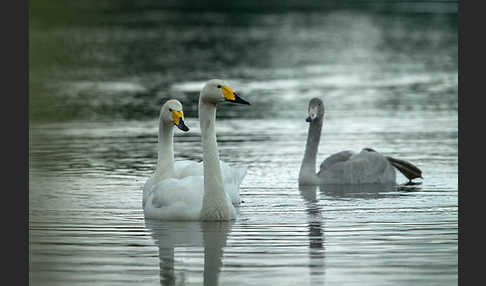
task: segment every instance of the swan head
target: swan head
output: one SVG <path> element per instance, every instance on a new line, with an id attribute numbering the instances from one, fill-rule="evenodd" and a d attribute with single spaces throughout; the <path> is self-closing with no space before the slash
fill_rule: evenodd
<path id="1" fill-rule="evenodd" d="M 307 122 L 313 122 L 317 120 L 322 120 L 324 115 L 324 105 L 321 99 L 317 98 L 313 98 L 309 101 L 308 112 L 308 116 L 306 119 Z"/>
<path id="2" fill-rule="evenodd" d="M 166 102 L 161 108 L 160 115 L 160 121 L 162 121 L 166 124 L 170 126 L 172 123 L 176 126 L 181 130 L 186 132 L 190 129 L 185 125 L 184 121 L 184 117 L 182 105 L 178 100 L 172 99 Z"/>
<path id="3" fill-rule="evenodd" d="M 251 105 L 247 100 L 242 98 L 232 87 L 222 80 L 218 79 L 212 79 L 207 82 L 204 86 L 201 92 L 201 100 L 207 103 L 210 103 L 216 105 L 220 103 L 227 102 L 243 104 Z"/>

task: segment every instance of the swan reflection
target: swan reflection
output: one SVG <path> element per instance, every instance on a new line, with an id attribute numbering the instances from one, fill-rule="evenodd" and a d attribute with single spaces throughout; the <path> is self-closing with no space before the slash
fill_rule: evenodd
<path id="1" fill-rule="evenodd" d="M 210 222 L 188 221 L 183 222 L 171 221 L 163 221 L 146 219 L 145 224 L 159 248 L 160 274 L 160 285 L 186 285 L 187 281 L 187 274 L 183 270 L 176 274 L 175 265 L 178 261 L 174 254 L 176 247 L 204 247 L 204 270 L 203 277 L 204 285 L 218 285 L 219 281 L 219 276 L 222 265 L 223 249 L 226 245 L 227 238 L 232 226 L 232 222 Z"/>
<path id="2" fill-rule="evenodd" d="M 321 194 L 332 197 L 337 198 L 348 198 L 371 199 L 377 199 L 381 198 L 388 197 L 397 190 L 395 184 L 358 184 L 360 185 L 352 184 L 328 184 L 319 186 Z"/>
<path id="3" fill-rule="evenodd" d="M 327 184 L 321 184 L 319 187 L 321 194 L 331 197 L 336 198 L 346 198 L 369 199 L 378 199 L 390 197 L 397 197 L 401 195 L 397 192 L 408 192 L 417 191 L 421 190 L 421 187 L 416 185 L 412 186 L 405 184 L 395 185 L 397 184 Z"/>
<path id="4" fill-rule="evenodd" d="M 325 269 L 324 264 L 324 257 L 325 259 L 324 248 L 323 219 L 317 196 L 317 185 L 310 185 L 308 186 L 299 186 L 300 194 L 304 200 L 308 219 L 309 252 L 310 263 L 309 268 L 312 283 L 320 281 L 322 282 Z"/>

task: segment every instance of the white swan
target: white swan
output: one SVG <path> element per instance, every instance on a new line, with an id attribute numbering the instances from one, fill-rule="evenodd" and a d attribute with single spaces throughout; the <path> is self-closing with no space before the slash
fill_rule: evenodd
<path id="1" fill-rule="evenodd" d="M 142 204 L 144 207 L 149 194 L 152 190 L 153 186 L 168 178 L 182 178 L 190 176 L 203 176 L 203 162 L 198 162 L 186 160 L 180 161 L 174 161 L 173 142 L 173 129 L 174 125 L 187 132 L 189 129 L 184 122 L 184 117 L 182 105 L 179 100 L 169 100 L 161 107 L 159 121 L 158 155 L 157 166 L 153 175 L 146 181 L 143 191 L 143 199 Z M 229 194 L 233 204 L 237 206 L 240 202 L 239 187 L 247 171 L 247 167 L 233 167 L 220 160 L 224 183 L 225 187 L 225 191 Z"/>
<path id="2" fill-rule="evenodd" d="M 158 153 L 157 165 L 154 173 L 145 183 L 143 191 L 143 198 L 142 205 L 145 206 L 147 198 L 155 184 L 165 179 L 178 177 L 176 175 L 174 163 L 173 142 L 173 129 L 174 125 L 184 131 L 189 131 L 188 127 L 185 125 L 182 104 L 177 100 L 168 100 L 168 101 L 162 105 L 160 112 L 159 119 Z"/>
<path id="3" fill-rule="evenodd" d="M 164 109 L 162 107 L 159 131 L 159 155 L 157 169 L 154 175 L 146 183 L 144 187 L 144 197 L 143 202 L 145 217 L 154 218 L 165 220 L 230 220 L 236 218 L 236 211 L 232 203 L 239 204 L 239 186 L 246 173 L 246 168 L 233 168 L 219 160 L 215 130 L 216 108 L 217 104 L 225 101 L 246 104 L 250 104 L 240 97 L 234 90 L 221 80 L 211 80 L 204 85 L 199 98 L 199 114 L 203 151 L 203 163 L 183 162 L 170 165 L 173 161 L 172 140 L 172 129 L 176 122 L 163 115 Z M 182 111 L 182 105 L 178 108 L 174 106 L 173 110 Z"/>
<path id="4" fill-rule="evenodd" d="M 364 148 L 361 152 L 357 153 L 350 151 L 341 151 L 330 156 L 321 163 L 319 172 L 315 174 L 316 157 L 321 134 L 324 112 L 324 103 L 318 98 L 314 98 L 310 100 L 308 109 L 309 117 L 305 120 L 310 123 L 304 156 L 299 173 L 299 184 L 303 185 L 310 184 L 396 184 L 396 175 L 394 167 L 407 177 L 410 181 L 415 178 L 422 178 L 421 174 L 421 170 L 409 162 L 382 155 L 370 148 Z"/>

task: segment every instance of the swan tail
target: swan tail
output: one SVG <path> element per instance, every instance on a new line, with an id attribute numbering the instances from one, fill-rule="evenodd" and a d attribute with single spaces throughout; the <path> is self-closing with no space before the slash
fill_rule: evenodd
<path id="1" fill-rule="evenodd" d="M 411 163 L 407 161 L 387 156 L 386 157 L 391 164 L 397 169 L 406 177 L 407 177 L 410 181 L 416 178 L 421 178 L 423 179 L 422 175 L 422 171 L 417 167 Z"/>

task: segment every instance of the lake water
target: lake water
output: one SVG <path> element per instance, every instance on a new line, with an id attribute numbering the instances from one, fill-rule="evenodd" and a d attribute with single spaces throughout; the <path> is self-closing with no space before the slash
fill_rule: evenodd
<path id="1" fill-rule="evenodd" d="M 445 285 L 458 284 L 458 196 L 457 3 L 424 3 L 413 5 L 355 7 L 350 4 L 343 7 L 306 6 L 294 8 L 237 3 L 221 8 L 203 5 L 196 11 L 183 2 L 136 1 L 88 1 L 76 4 L 55 1 L 49 6 L 34 6 L 30 25 L 29 234 L 29 279 L 31 285 Z M 168 97 L 182 101 L 190 132 L 175 132 L 175 159 L 202 160 L 197 105 L 199 88 L 210 78 L 225 78 L 251 102 L 250 106 L 221 105 L 218 110 L 217 133 L 221 160 L 249 168 L 241 187 L 241 201 L 236 221 L 229 223 L 171 222 L 145 220 L 141 206 L 143 184 L 155 168 L 159 108 Z M 321 97 L 327 108 L 317 162 L 335 152 L 370 147 L 391 156 L 411 161 L 422 169 L 424 178 L 421 185 L 403 186 L 407 179 L 398 174 L 398 187 L 322 187 L 298 188 L 297 179 L 307 134 L 306 109 L 309 98 Z"/>

